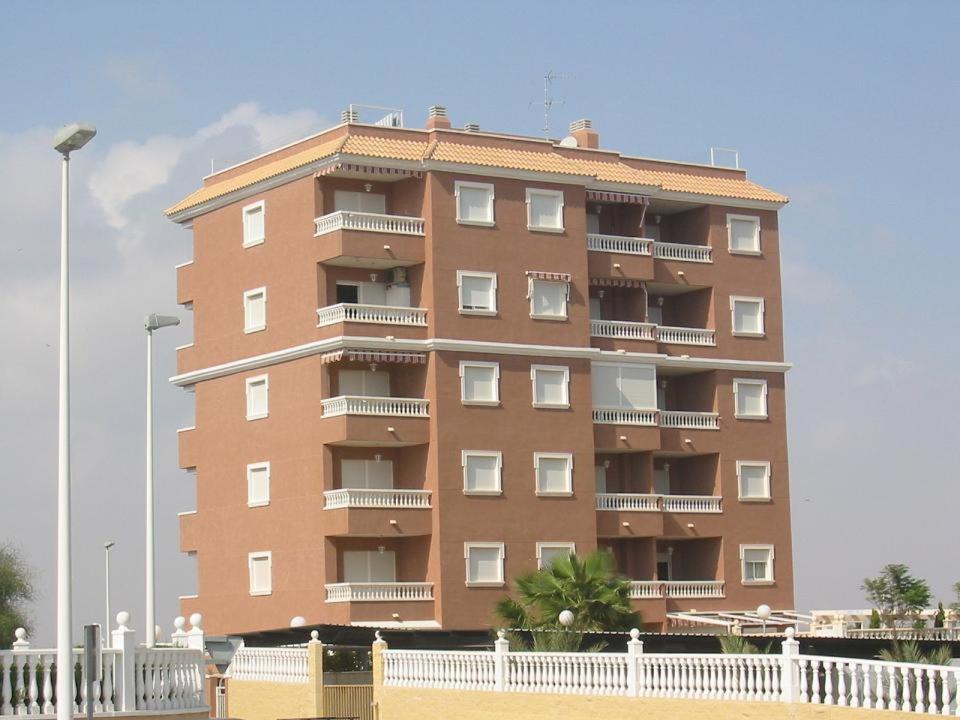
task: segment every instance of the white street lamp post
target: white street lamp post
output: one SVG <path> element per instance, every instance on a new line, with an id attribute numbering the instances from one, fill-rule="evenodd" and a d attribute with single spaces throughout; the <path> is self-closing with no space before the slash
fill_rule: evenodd
<path id="1" fill-rule="evenodd" d="M 180 321 L 177 317 L 152 314 L 147 316 L 144 323 L 147 341 L 146 408 L 146 618 L 145 622 L 147 647 L 154 647 L 156 640 L 155 600 L 154 505 L 153 458 L 153 448 L 152 369 L 152 337 L 154 331 L 161 328 L 179 325 Z"/>
<path id="2" fill-rule="evenodd" d="M 762 631 L 765 635 L 766 631 L 766 621 L 770 618 L 772 611 L 769 605 L 765 604 L 761 604 L 756 608 L 756 613 L 762 622 Z"/>
<path id="3" fill-rule="evenodd" d="M 97 133 L 93 126 L 75 123 L 61 128 L 54 137 L 54 147 L 62 156 L 62 174 L 59 309 L 59 385 L 58 408 L 58 511 L 57 610 L 57 667 L 73 667 L 72 633 L 71 522 L 69 382 L 69 167 L 70 153 L 83 147 Z M 70 698 L 73 694 L 73 674 L 64 672 L 57 674 L 57 698 Z M 57 702 L 57 720 L 73 720 L 73 706 L 71 702 Z"/>
<path id="4" fill-rule="evenodd" d="M 110 629 L 112 626 L 110 600 L 110 549 L 115 545 L 115 541 L 108 541 L 104 543 L 105 557 L 105 616 L 106 620 L 102 635 L 104 646 L 109 646 L 109 639 Z"/>

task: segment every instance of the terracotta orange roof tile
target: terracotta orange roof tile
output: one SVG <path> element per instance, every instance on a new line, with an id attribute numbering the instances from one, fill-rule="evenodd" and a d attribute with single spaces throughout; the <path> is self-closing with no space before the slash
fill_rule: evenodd
<path id="1" fill-rule="evenodd" d="M 551 151 L 540 152 L 493 146 L 484 146 L 461 143 L 445 142 L 440 140 L 428 158 L 432 160 L 483 166 L 574 175 L 589 176 L 590 172 L 571 160 Z"/>
<path id="2" fill-rule="evenodd" d="M 261 166 L 231 178 L 202 187 L 165 211 L 165 214 L 170 215 L 225 195 L 234 191 L 273 177 L 337 153 L 347 138 L 341 137 L 312 147 L 279 160 Z"/>
<path id="3" fill-rule="evenodd" d="M 789 201 L 786 196 L 763 187 L 744 178 L 718 177 L 688 173 L 645 170 L 637 169 L 636 172 L 646 179 L 643 184 L 656 185 L 667 191 L 708 195 L 722 197 L 783 203 Z"/>
<path id="4" fill-rule="evenodd" d="M 341 153 L 390 159 L 420 161 L 424 156 L 428 147 L 428 143 L 401 139 L 362 135 L 349 135 Z"/>

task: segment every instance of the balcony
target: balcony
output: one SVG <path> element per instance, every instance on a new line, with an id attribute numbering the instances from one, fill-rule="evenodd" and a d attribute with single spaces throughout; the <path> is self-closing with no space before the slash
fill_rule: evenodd
<path id="1" fill-rule="evenodd" d="M 624 493 L 597 493 L 597 511 L 635 512 L 709 513 L 721 513 L 721 496 L 685 495 L 671 495 Z"/>
<path id="2" fill-rule="evenodd" d="M 701 263 L 712 263 L 712 248 L 709 246 L 693 245 L 681 243 L 671 243 L 658 241 L 653 244 L 653 255 L 655 259 L 664 260 Z"/>
<path id="3" fill-rule="evenodd" d="M 603 252 L 617 254 L 649 256 L 654 243 L 651 239 L 593 233 L 587 233 L 587 247 L 589 251 Z"/>
<path id="4" fill-rule="evenodd" d="M 593 407 L 593 424 L 624 425 L 654 427 L 658 426 L 658 411 L 653 409 L 614 408 Z"/>
<path id="5" fill-rule="evenodd" d="M 364 583 L 334 583 L 325 585 L 327 603 L 356 602 L 388 602 L 433 601 L 433 583 L 427 582 L 366 582 Z"/>
<path id="6" fill-rule="evenodd" d="M 324 510 L 331 510 L 345 508 L 397 509 L 431 509 L 431 492 L 427 490 L 399 489 L 382 489 L 344 488 L 324 492 L 325 503 Z"/>
<path id="7" fill-rule="evenodd" d="M 427 325 L 427 309 L 379 305 L 344 303 L 338 303 L 317 310 L 318 318 L 318 328 L 345 322 L 423 327 Z"/>
<path id="8" fill-rule="evenodd" d="M 719 414 L 714 412 L 679 411 L 665 410 L 659 410 L 659 425 L 664 428 L 710 430 L 719 430 Z"/>
<path id="9" fill-rule="evenodd" d="M 413 265 L 424 262 L 424 218 L 351 211 L 337 211 L 315 219 L 315 237 L 319 238 L 320 262 L 330 265 L 347 267 L 384 268 Z"/>
<path id="10" fill-rule="evenodd" d="M 593 412 L 593 424 L 628 425 L 632 426 L 659 427 L 675 429 L 696 429 L 719 430 L 719 414 L 714 412 L 676 411 L 649 409 L 611 408 L 594 407 Z"/>
<path id="11" fill-rule="evenodd" d="M 590 333 L 592 337 L 647 341 L 654 341 L 666 344 L 677 344 L 707 346 L 715 346 L 715 331 L 711 329 L 665 326 L 642 322 L 596 319 L 590 319 Z"/>
<path id="12" fill-rule="evenodd" d="M 321 401 L 323 417 L 332 417 L 349 415 L 398 417 L 411 417 L 424 418 L 429 417 L 429 400 L 420 398 L 409 398 L 354 396 L 341 395 Z"/>
<path id="13" fill-rule="evenodd" d="M 692 581 L 655 581 L 631 581 L 629 595 L 631 599 L 655 599 L 660 598 L 691 599 L 724 598 L 724 582 L 714 580 Z"/>

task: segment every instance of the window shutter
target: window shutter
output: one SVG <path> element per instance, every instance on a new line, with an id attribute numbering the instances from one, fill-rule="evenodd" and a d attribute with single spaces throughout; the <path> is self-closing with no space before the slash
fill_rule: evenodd
<path id="1" fill-rule="evenodd" d="M 558 458 L 540 457 L 538 465 L 538 483 L 539 491 L 543 493 L 552 493 L 569 492 L 570 488 L 569 477 L 570 469 L 568 460 L 564 458 Z"/>
<path id="2" fill-rule="evenodd" d="M 462 307 L 465 309 L 471 309 L 490 310 L 493 308 L 491 300 L 492 292 L 492 282 L 491 278 L 465 275 L 461 279 L 461 289 Z"/>
<path id="3" fill-rule="evenodd" d="M 490 212 L 490 193 L 487 189 L 465 186 L 459 186 L 459 218 L 464 221 L 481 222 L 492 222 L 493 219 Z"/>
<path id="4" fill-rule="evenodd" d="M 759 251 L 759 228 L 757 223 L 749 220 L 735 219 L 730 219 L 730 249 L 735 251 L 754 252 Z"/>
<path id="5" fill-rule="evenodd" d="M 619 387 L 623 406 L 630 408 L 657 408 L 656 381 L 655 367 L 640 365 L 624 365 L 619 368 L 620 372 Z"/>
<path id="6" fill-rule="evenodd" d="M 469 580 L 473 582 L 482 582 L 493 583 L 502 581 L 502 563 L 499 548 L 471 547 L 469 551 Z"/>
<path id="7" fill-rule="evenodd" d="M 248 502 L 253 503 L 260 503 L 269 501 L 269 466 L 263 465 L 248 468 Z"/>
<path id="8" fill-rule="evenodd" d="M 476 454 L 466 456 L 465 462 L 466 490 L 471 491 L 497 491 L 500 485 L 499 476 L 499 458 L 492 455 L 482 455 Z"/>
<path id="9" fill-rule="evenodd" d="M 552 404 L 556 405 L 567 404 L 566 379 L 566 373 L 560 370 L 541 369 L 535 370 L 536 395 L 535 402 L 542 404 Z"/>
<path id="10" fill-rule="evenodd" d="M 465 366 L 464 371 L 464 400 L 496 400 L 496 381 L 494 368 L 487 367 Z"/>
<path id="11" fill-rule="evenodd" d="M 532 280 L 533 287 L 532 300 L 533 304 L 532 311 L 533 315 L 556 317 L 565 317 L 567 313 L 566 308 L 566 297 L 569 283 Z"/>

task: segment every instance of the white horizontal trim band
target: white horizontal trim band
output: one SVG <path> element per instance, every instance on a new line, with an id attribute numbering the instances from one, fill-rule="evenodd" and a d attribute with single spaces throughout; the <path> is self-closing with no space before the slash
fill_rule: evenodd
<path id="1" fill-rule="evenodd" d="M 661 367 L 783 373 L 792 368 L 792 363 L 785 362 L 683 357 L 669 356 L 664 354 L 608 351 L 588 347 L 490 342 L 441 338 L 388 340 L 376 337 L 339 336 L 205 368 L 171 377 L 169 381 L 174 385 L 185 387 L 203 381 L 340 349 L 424 352 L 439 351 L 502 355 L 515 355 L 613 361 L 620 363 L 653 363 Z"/>

